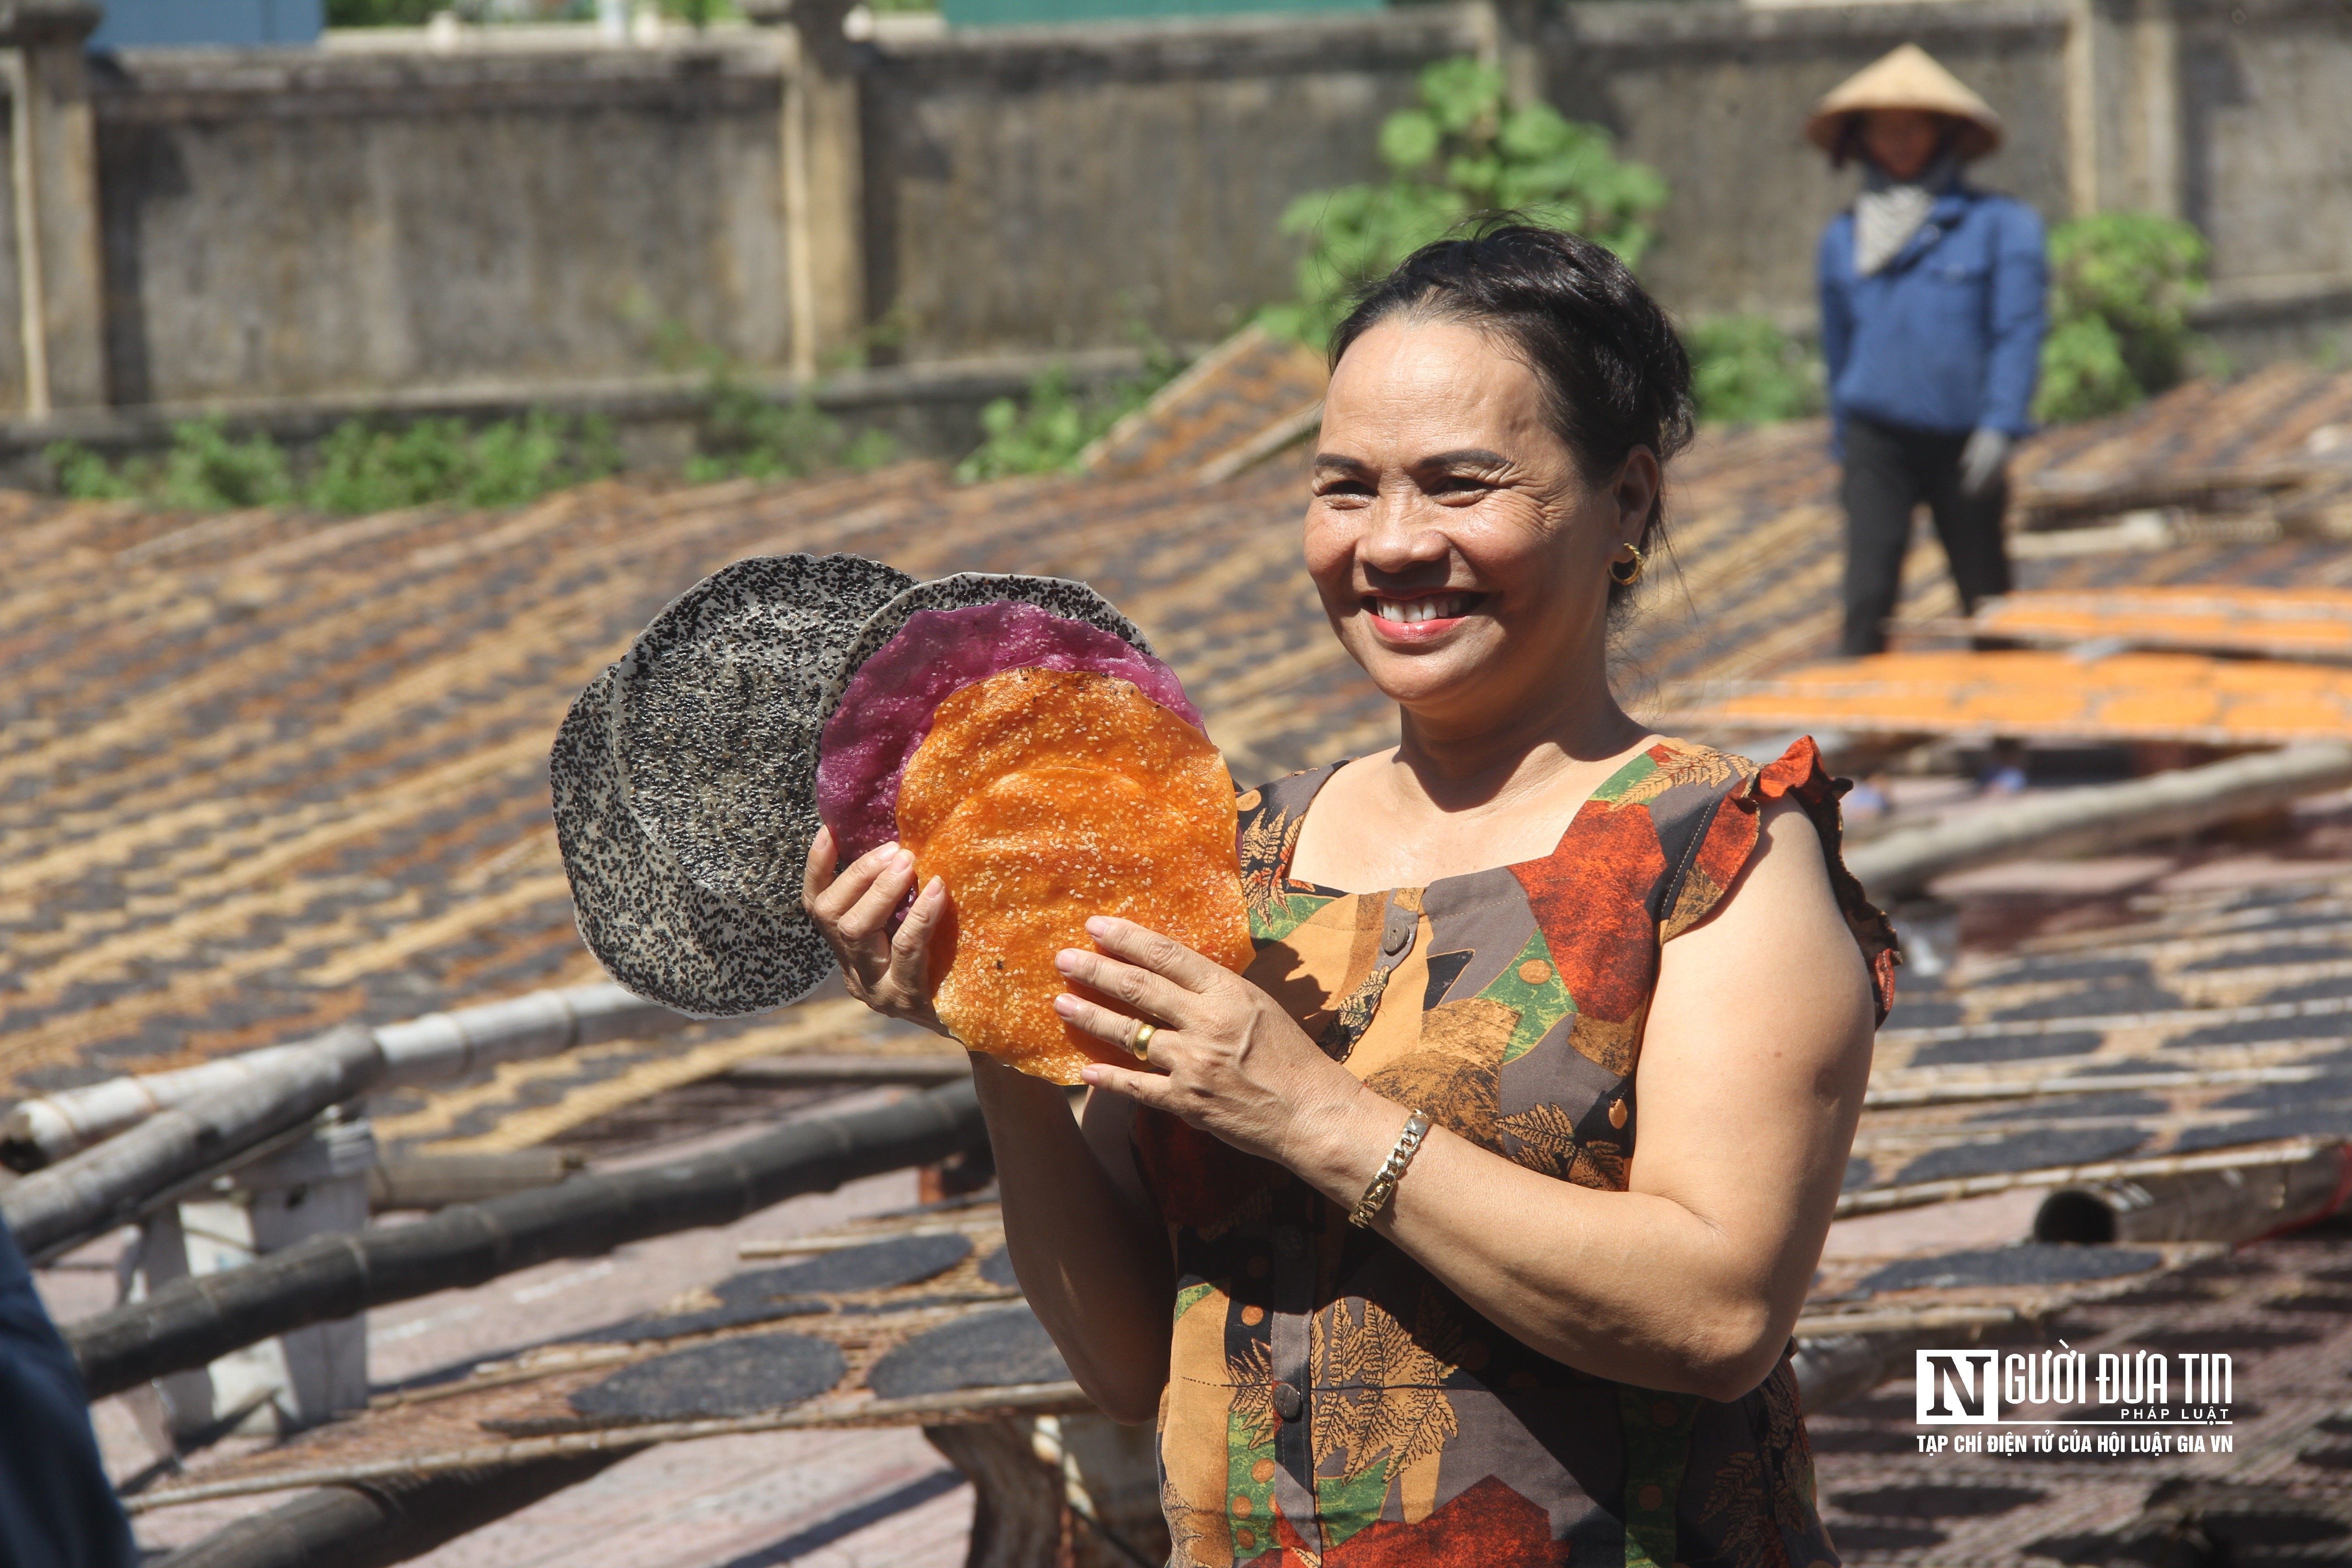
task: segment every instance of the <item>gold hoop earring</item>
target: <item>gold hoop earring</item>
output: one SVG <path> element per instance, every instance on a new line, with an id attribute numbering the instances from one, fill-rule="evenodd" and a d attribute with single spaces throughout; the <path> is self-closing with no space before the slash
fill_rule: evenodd
<path id="1" fill-rule="evenodd" d="M 1630 587 L 1640 581 L 1646 570 L 1646 561 L 1643 552 L 1636 545 L 1629 543 L 1626 547 L 1632 554 L 1631 563 L 1611 562 L 1607 571 L 1612 582 L 1622 587 Z M 1631 571 L 1621 574 L 1619 567 L 1630 564 Z"/>

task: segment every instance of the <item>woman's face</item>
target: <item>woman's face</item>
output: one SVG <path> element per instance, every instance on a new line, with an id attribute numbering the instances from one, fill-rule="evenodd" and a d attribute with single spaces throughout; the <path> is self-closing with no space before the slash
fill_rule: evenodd
<path id="1" fill-rule="evenodd" d="M 1875 164 L 1898 182 L 1916 179 L 1933 159 L 1944 133 L 1943 117 L 1926 111 L 1911 110 L 1877 110 L 1865 113 L 1862 137 L 1865 153 Z"/>
<path id="2" fill-rule="evenodd" d="M 1305 531 L 1305 557 L 1337 636 L 1384 693 L 1424 720 L 1471 731 L 1509 721 L 1575 678 L 1601 679 L 1610 562 L 1638 538 L 1659 482 L 1655 458 L 1639 447 L 1620 473 L 1588 480 L 1567 445 L 1542 419 L 1540 382 L 1531 369 L 1473 326 L 1398 316 L 1372 328 L 1350 345 L 1336 370 L 1327 395 Z"/>

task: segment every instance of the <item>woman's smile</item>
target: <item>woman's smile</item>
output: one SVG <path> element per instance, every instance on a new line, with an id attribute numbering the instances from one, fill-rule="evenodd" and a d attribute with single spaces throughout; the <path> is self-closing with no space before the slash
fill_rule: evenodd
<path id="1" fill-rule="evenodd" d="M 1427 643 L 1449 633 L 1483 605 L 1487 595 L 1455 590 L 1430 590 L 1409 595 L 1378 594 L 1365 595 L 1361 602 L 1380 634 L 1390 641 L 1405 644 Z"/>

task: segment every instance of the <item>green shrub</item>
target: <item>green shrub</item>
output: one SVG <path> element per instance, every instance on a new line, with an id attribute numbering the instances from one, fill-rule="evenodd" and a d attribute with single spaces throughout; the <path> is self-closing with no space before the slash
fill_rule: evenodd
<path id="1" fill-rule="evenodd" d="M 264 434 L 233 441 L 220 418 L 180 423 L 173 427 L 172 446 L 142 488 L 161 506 L 191 510 L 215 510 L 285 504 L 295 499 L 295 488 L 285 453 Z"/>
<path id="2" fill-rule="evenodd" d="M 175 426 L 172 447 L 159 458 L 133 458 L 116 467 L 73 443 L 55 443 L 46 451 L 61 491 L 78 499 L 137 499 L 176 509 L 205 510 L 295 504 L 332 512 L 364 513 L 436 502 L 487 507 L 514 504 L 617 469 L 620 457 L 608 422 L 534 412 L 522 419 L 500 421 L 474 431 L 456 418 L 425 418 L 396 430 L 347 419 L 324 438 L 307 475 L 298 479 L 284 451 L 265 434 L 233 441 L 219 418 Z"/>
<path id="3" fill-rule="evenodd" d="M 732 18 L 738 15 L 737 7 L 729 0 L 661 0 L 661 10 L 665 16 L 686 22 L 698 29 L 704 28 L 715 21 Z"/>
<path id="4" fill-rule="evenodd" d="M 1665 182 L 1650 167 L 1617 158 L 1610 134 L 1601 127 L 1568 121 L 1547 104 L 1507 105 L 1501 72 L 1466 57 L 1430 64 L 1419 77 L 1419 104 L 1389 116 L 1381 128 L 1378 153 L 1391 172 L 1388 181 L 1306 194 L 1289 204 L 1279 221 L 1282 233 L 1309 236 L 1309 248 L 1297 266 L 1298 298 L 1261 312 L 1265 325 L 1318 347 L 1327 342 L 1358 289 L 1390 271 L 1413 251 L 1481 212 L 1507 211 L 1596 239 L 1635 266 L 1654 237 L 1648 219 L 1666 200 Z"/>
<path id="5" fill-rule="evenodd" d="M 1692 363 L 1693 389 L 1699 416 L 1705 421 L 1755 424 L 1800 418 L 1820 411 L 1823 404 L 1823 374 L 1819 359 L 1762 315 L 1735 315 L 1701 320 L 1682 334 Z"/>
<path id="6" fill-rule="evenodd" d="M 322 510 L 364 513 L 445 501 L 482 508 L 513 504 L 615 470 L 620 458 L 609 422 L 597 417 L 573 422 L 541 410 L 517 420 L 499 421 L 473 433 L 455 417 L 423 418 L 399 429 L 372 427 L 355 419 L 338 426 L 322 444 L 302 498 L 307 504 Z"/>
<path id="7" fill-rule="evenodd" d="M 449 0 L 327 0 L 323 10 L 327 27 L 412 26 L 424 25 L 434 12 L 450 8 Z"/>
<path id="8" fill-rule="evenodd" d="M 685 463 L 685 477 L 692 483 L 709 483 L 738 477 L 763 480 L 792 479 L 834 468 L 871 469 L 894 460 L 898 456 L 897 442 L 886 432 L 870 428 L 852 435 L 817 405 L 804 388 L 792 403 L 781 402 L 750 383 L 747 367 L 723 348 L 704 339 L 681 321 L 660 314 L 650 297 L 640 295 L 625 305 L 623 318 L 648 333 L 653 355 L 665 369 L 676 374 L 698 374 L 700 384 L 694 453 Z"/>
<path id="9" fill-rule="evenodd" d="M 61 441 L 49 444 L 44 450 L 44 458 L 54 472 L 59 492 L 74 499 L 94 500 L 140 500 L 142 493 L 137 484 L 112 469 L 102 457 L 73 441 Z"/>
<path id="10" fill-rule="evenodd" d="M 2109 212 L 2059 225 L 2049 237 L 2051 330 L 2044 342 L 2034 416 L 2052 424 L 2119 412 L 2182 381 L 2200 342 L 2190 330 L 2188 309 L 2206 292 L 2209 249 L 2202 237 L 2187 223 L 2144 214 Z"/>
<path id="11" fill-rule="evenodd" d="M 1118 420 L 1143 405 L 1182 368 L 1182 361 L 1162 343 L 1150 340 L 1144 370 L 1090 395 L 1076 390 L 1067 367 L 1057 363 L 1033 379 L 1023 398 L 1001 397 L 984 405 L 981 416 L 985 437 L 955 468 L 955 478 L 965 482 L 1017 475 L 1073 471 L 1084 449 Z"/>
<path id="12" fill-rule="evenodd" d="M 158 459 L 137 456 L 111 471 L 103 458 L 70 442 L 52 442 L 47 452 L 59 486 L 69 496 L 89 500 L 140 500 L 204 512 L 217 512 L 242 505 L 282 505 L 294 499 L 294 473 L 287 465 L 287 455 L 266 434 L 233 440 L 222 418 L 194 418 L 172 426 L 172 445 Z"/>
<path id="13" fill-rule="evenodd" d="M 897 443 L 885 432 L 870 429 L 850 436 L 805 395 L 791 404 L 780 403 L 744 383 L 738 365 L 718 351 L 705 348 L 698 355 L 704 363 L 706 378 L 696 455 L 688 459 L 685 471 L 690 482 L 704 483 L 737 477 L 765 480 L 795 478 L 835 468 L 866 470 L 888 463 L 897 456 Z"/>
<path id="14" fill-rule="evenodd" d="M 2094 314 L 2055 321 L 2044 341 L 2033 414 L 2045 424 L 2089 418 L 2128 408 L 2142 401 L 2146 392 L 2126 363 L 2117 333 L 2106 321 Z"/>

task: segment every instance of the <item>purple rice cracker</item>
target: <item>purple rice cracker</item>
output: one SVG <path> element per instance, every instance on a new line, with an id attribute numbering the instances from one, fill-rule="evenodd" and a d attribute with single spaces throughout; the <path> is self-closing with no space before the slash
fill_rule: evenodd
<path id="1" fill-rule="evenodd" d="M 820 746 L 816 784 L 819 816 L 832 831 L 843 866 L 898 836 L 896 804 L 904 771 L 930 728 L 939 705 L 961 689 L 1010 669 L 1031 668 L 1101 674 L 1128 681 L 1197 729 L 1206 728 L 1173 671 L 1139 645 L 1096 622 L 1076 619 L 1026 600 L 1000 599 L 952 608 L 919 608 L 906 614 L 895 633 L 854 671 L 826 720 Z"/>

